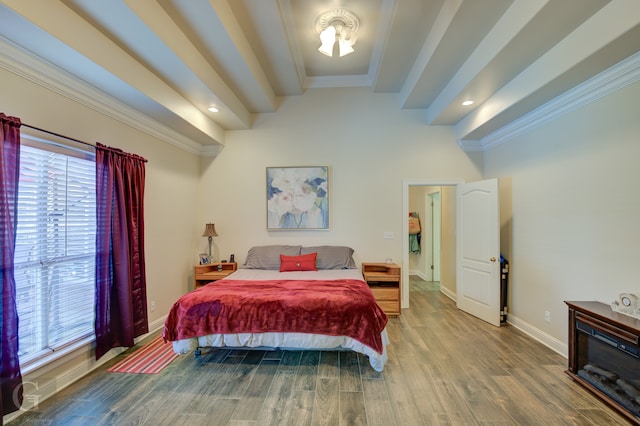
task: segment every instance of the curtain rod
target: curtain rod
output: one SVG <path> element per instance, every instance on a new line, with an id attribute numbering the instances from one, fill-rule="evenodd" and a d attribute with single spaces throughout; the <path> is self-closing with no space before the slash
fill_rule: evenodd
<path id="1" fill-rule="evenodd" d="M 95 149 L 97 146 L 93 144 L 74 138 L 54 132 L 50 131 L 34 126 L 22 122 L 21 126 L 27 127 L 39 131 L 62 138 L 82 144 L 90 147 Z M 124 155 L 139 159 L 145 162 L 149 161 L 145 158 L 138 155 L 134 154 L 127 153 L 117 148 L 108 147 L 108 146 L 100 144 L 102 148 Z"/>
<path id="2" fill-rule="evenodd" d="M 95 145 L 84 141 L 80 140 L 67 136 L 54 132 L 50 131 L 34 126 L 27 124 L 23 122 L 21 125 L 35 130 L 59 137 L 79 143 L 93 148 L 97 147 Z"/>

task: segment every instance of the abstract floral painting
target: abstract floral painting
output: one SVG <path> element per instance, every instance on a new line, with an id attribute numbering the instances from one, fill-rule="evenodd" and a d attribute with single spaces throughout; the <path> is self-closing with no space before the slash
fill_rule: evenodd
<path id="1" fill-rule="evenodd" d="M 329 228 L 328 191 L 328 166 L 315 166 L 313 167 L 267 167 L 267 229 L 274 230 L 313 229 L 320 230 Z"/>

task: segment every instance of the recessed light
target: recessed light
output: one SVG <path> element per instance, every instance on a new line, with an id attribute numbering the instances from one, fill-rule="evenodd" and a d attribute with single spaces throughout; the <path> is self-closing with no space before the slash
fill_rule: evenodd
<path id="1" fill-rule="evenodd" d="M 473 104 L 475 102 L 471 100 L 466 100 L 462 102 L 463 107 L 464 106 L 468 106 Z"/>
<path id="2" fill-rule="evenodd" d="M 214 106 L 211 106 L 207 109 L 211 112 L 219 112 L 219 109 L 218 108 Z"/>

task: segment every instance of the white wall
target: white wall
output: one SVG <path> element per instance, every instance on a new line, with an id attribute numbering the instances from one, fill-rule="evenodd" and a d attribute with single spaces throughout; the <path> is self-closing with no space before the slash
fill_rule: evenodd
<path id="1" fill-rule="evenodd" d="M 145 240 L 148 301 L 155 301 L 156 310 L 149 313 L 150 327 L 159 327 L 170 308 L 177 298 L 188 290 L 193 272 L 193 248 L 197 243 L 200 224 L 195 222 L 195 209 L 199 176 L 199 159 L 194 156 L 77 103 L 69 99 L 4 70 L 0 69 L 1 111 L 10 116 L 17 116 L 25 123 L 92 143 L 96 141 L 140 155 L 149 160 L 146 166 L 145 207 Z M 41 398 L 64 387 L 95 366 L 96 362 L 90 347 L 86 347 L 42 369 L 24 375 L 24 380 L 39 384 Z"/>
<path id="2" fill-rule="evenodd" d="M 567 309 L 564 300 L 595 300 L 610 303 L 622 292 L 640 292 L 638 277 L 640 270 L 640 199 L 639 195 L 640 171 L 640 117 L 639 113 L 640 83 L 635 84 L 561 117 L 493 149 L 485 154 L 486 177 L 510 177 L 512 213 L 511 224 L 512 235 L 510 284 L 512 321 L 526 330 L 543 333 L 540 337 L 557 346 L 567 346 Z M 551 313 L 551 323 L 544 322 L 545 310 Z"/>
<path id="3" fill-rule="evenodd" d="M 311 89 L 300 96 L 284 99 L 277 113 L 257 116 L 252 130 L 227 132 L 226 146 L 215 160 L 203 159 L 203 177 L 199 191 L 202 195 L 198 209 L 201 226 L 207 221 L 213 221 L 220 236 L 215 238 L 216 253 L 225 258 L 233 252 L 239 262 L 244 262 L 248 250 L 252 245 L 287 243 L 348 245 L 354 248 L 356 261 L 383 261 L 388 257 L 399 263 L 402 258 L 402 179 L 478 179 L 481 175 L 481 153 L 465 154 L 456 143 L 453 129 L 446 127 L 432 127 L 425 125 L 422 111 L 401 111 L 394 95 L 374 94 L 364 89 Z M 266 231 L 266 167 L 328 165 L 330 172 L 330 231 Z M 394 239 L 382 239 L 385 231 L 394 232 Z M 207 240 L 203 238 L 196 251 L 205 249 Z"/>

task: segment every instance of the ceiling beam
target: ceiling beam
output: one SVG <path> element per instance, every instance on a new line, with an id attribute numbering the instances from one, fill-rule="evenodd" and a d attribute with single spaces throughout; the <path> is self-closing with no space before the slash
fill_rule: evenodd
<path id="1" fill-rule="evenodd" d="M 154 33 L 195 75 L 205 86 L 198 90 L 197 98 L 189 94 L 192 99 L 202 99 L 202 105 L 197 106 L 203 110 L 214 104 L 220 110 L 212 119 L 219 122 L 224 128 L 241 129 L 246 129 L 250 127 L 251 121 L 250 113 L 242 102 L 219 74 L 202 55 L 192 42 L 178 26 L 172 17 L 156 1 L 146 1 L 124 0 L 127 5 Z"/>
<path id="2" fill-rule="evenodd" d="M 191 139 L 187 135 L 151 118 L 147 115 L 101 91 L 42 59 L 42 58 L 0 36 L 0 67 L 75 102 L 141 131 L 182 150 L 197 155 L 202 155 L 219 152 L 223 145 L 203 145 L 202 142 Z M 40 123 L 31 123 L 38 126 Z"/>
<path id="3" fill-rule="evenodd" d="M 209 0 L 209 3 L 215 12 L 228 35 L 234 47 L 243 61 L 243 65 L 246 70 L 248 76 L 253 78 L 253 82 L 246 82 L 251 85 L 245 89 L 252 91 L 252 99 L 257 95 L 261 95 L 261 99 L 252 101 L 255 103 L 254 108 L 254 112 L 275 112 L 277 108 L 277 100 L 270 83 L 253 51 L 252 47 L 245 35 L 229 4 L 228 0 Z"/>
<path id="4" fill-rule="evenodd" d="M 196 108 L 190 102 L 151 71 L 124 51 L 119 46 L 62 2 L 26 2 L 18 0 L 3 0 L 4 4 L 36 25 L 104 69 L 108 71 L 158 104 L 180 118 L 209 139 L 211 144 L 224 144 L 224 130 Z"/>
<path id="5" fill-rule="evenodd" d="M 427 123 L 431 125 L 450 125 L 455 123 L 470 111 L 469 107 L 462 106 L 463 97 L 472 99 L 476 105 L 481 104 L 492 93 L 494 88 L 486 84 L 486 79 L 481 83 L 474 85 L 479 87 L 473 87 L 474 81 L 480 80 L 479 76 L 488 69 L 493 62 L 497 61 L 498 56 L 507 48 L 514 38 L 526 28 L 540 11 L 551 0 L 528 0 L 514 2 L 500 18 L 496 24 L 455 74 L 430 105 L 426 111 Z"/>
<path id="6" fill-rule="evenodd" d="M 413 107 L 410 101 L 415 97 L 422 80 L 428 73 L 430 68 L 433 64 L 437 49 L 442 45 L 443 40 L 447 35 L 456 16 L 463 4 L 463 0 L 445 0 L 434 24 L 422 48 L 404 83 L 400 92 L 400 102 L 403 107 Z M 421 102 L 425 102 L 424 95 Z M 426 100 L 427 104 L 431 102 Z"/>
<path id="7" fill-rule="evenodd" d="M 530 111 L 532 102 L 536 105 L 542 105 L 555 97 L 556 90 L 570 82 L 574 86 L 607 69 L 627 57 L 640 50 L 640 45 L 629 41 L 640 39 L 640 26 L 637 18 L 640 14 L 640 2 L 632 2 L 625 0 L 612 0 L 585 22 L 489 98 L 479 107 L 462 119 L 456 126 L 457 140 L 478 140 L 505 126 Z"/>

